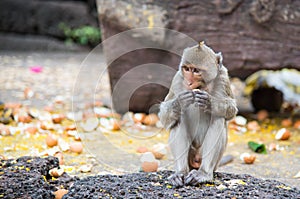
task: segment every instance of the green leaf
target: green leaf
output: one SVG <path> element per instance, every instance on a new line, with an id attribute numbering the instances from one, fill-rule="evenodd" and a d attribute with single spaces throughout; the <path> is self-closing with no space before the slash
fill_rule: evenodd
<path id="1" fill-rule="evenodd" d="M 267 154 L 266 146 L 264 144 L 260 144 L 252 141 L 249 141 L 248 144 L 249 148 L 254 151 L 254 152 L 263 154 Z"/>

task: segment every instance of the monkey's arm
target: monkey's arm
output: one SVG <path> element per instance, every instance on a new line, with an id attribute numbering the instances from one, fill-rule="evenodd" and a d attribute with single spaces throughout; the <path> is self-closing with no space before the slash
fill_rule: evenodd
<path id="1" fill-rule="evenodd" d="M 160 111 L 158 115 L 160 119 L 161 122 L 166 129 L 171 129 L 176 126 L 179 122 L 181 114 L 181 109 L 176 99 L 170 99 L 172 100 L 165 101 L 160 104 Z"/>
<path id="2" fill-rule="evenodd" d="M 233 118 L 237 113 L 238 110 L 237 109 L 235 100 L 229 97 L 220 98 L 214 97 L 211 96 L 210 103 L 210 109 L 209 111 L 214 115 L 220 116 L 225 118 L 225 120 L 229 120 Z"/>
<path id="3" fill-rule="evenodd" d="M 170 90 L 164 101 L 160 105 L 160 111 L 158 115 L 163 125 L 166 129 L 171 129 L 175 127 L 180 121 L 180 118 L 183 111 L 184 113 L 185 108 L 187 107 L 194 102 L 194 95 L 192 91 L 190 90 L 186 90 L 182 91 L 183 89 L 183 83 L 182 85 L 183 80 L 182 76 L 178 73 L 174 76 L 170 89 Z"/>
<path id="4" fill-rule="evenodd" d="M 235 99 L 234 98 L 233 93 L 230 86 L 230 81 L 226 70 L 224 67 L 219 77 L 217 85 L 219 91 L 220 92 L 216 93 L 216 97 L 211 97 L 211 113 L 218 116 L 223 116 L 226 120 L 230 120 L 231 119 L 236 115 L 238 111 Z"/>
<path id="5" fill-rule="evenodd" d="M 158 115 L 163 125 L 166 129 L 171 129 L 175 127 L 180 121 L 180 118 L 182 114 L 186 109 L 188 106 L 194 102 L 194 95 L 193 93 L 190 89 L 189 91 L 185 91 L 181 92 L 177 97 L 173 93 L 169 93 L 167 97 L 165 98 L 169 98 L 172 94 L 174 98 L 165 101 L 161 103 L 160 107 L 160 111 Z"/>
<path id="6" fill-rule="evenodd" d="M 209 112 L 214 115 L 217 116 L 223 117 L 226 119 L 224 120 L 229 120 L 233 118 L 237 113 L 238 109 L 237 109 L 235 100 L 231 97 L 228 95 L 218 96 L 216 97 L 209 94 L 205 91 L 194 91 L 195 93 L 195 101 L 198 105 L 201 108 L 205 110 L 203 111 Z"/>

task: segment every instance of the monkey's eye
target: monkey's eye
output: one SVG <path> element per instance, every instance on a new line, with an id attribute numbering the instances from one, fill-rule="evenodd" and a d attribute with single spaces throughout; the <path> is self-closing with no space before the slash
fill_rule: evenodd
<path id="1" fill-rule="evenodd" d="M 198 68 L 191 68 L 191 70 L 194 74 L 198 75 L 201 74 L 202 71 Z"/>
<path id="2" fill-rule="evenodd" d="M 202 74 L 202 70 L 198 68 L 186 66 L 187 65 L 183 65 L 182 67 L 183 71 L 188 72 L 190 72 L 196 75 L 201 75 Z"/>
<path id="3" fill-rule="evenodd" d="M 184 65 L 183 64 L 182 69 L 187 72 L 189 71 L 189 67 L 188 67 Z"/>

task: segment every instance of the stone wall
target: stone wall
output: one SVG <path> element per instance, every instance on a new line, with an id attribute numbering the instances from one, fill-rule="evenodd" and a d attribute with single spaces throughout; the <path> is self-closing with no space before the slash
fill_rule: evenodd
<path id="1" fill-rule="evenodd" d="M 134 28 L 154 26 L 152 27 L 158 27 L 169 28 L 186 34 L 197 41 L 205 40 L 214 50 L 223 52 L 224 57 L 224 61 L 232 76 L 239 76 L 243 78 L 257 70 L 264 68 L 269 69 L 276 69 L 288 67 L 296 68 L 300 69 L 300 1 L 288 0 L 202 0 L 168 0 L 160 1 L 138 0 L 116 0 L 114 1 L 98 0 L 99 8 L 99 17 L 104 33 L 104 39 L 122 31 Z M 178 63 L 169 62 L 171 66 L 176 66 Z M 163 39 L 168 40 L 162 32 Z M 177 42 L 174 41 L 175 46 Z"/>
<path id="2" fill-rule="evenodd" d="M 102 40 L 126 30 L 143 27 L 155 27 L 168 28 L 185 34 L 197 41 L 204 41 L 216 51 L 222 51 L 224 59 L 224 64 L 229 70 L 230 75 L 245 78 L 254 72 L 261 69 L 300 68 L 300 1 L 288 0 L 204 0 L 165 0 L 161 1 L 143 0 L 98 0 L 99 17 L 103 34 Z M 118 81 L 125 73 L 141 63 L 162 63 L 177 69 L 180 57 L 171 54 L 158 56 L 158 51 L 145 49 L 141 52 L 132 52 L 121 57 L 109 65 L 112 90 Z M 162 101 L 168 89 L 157 86 L 148 86 L 141 89 L 132 96 L 130 104 L 130 110 L 137 111 L 148 111 L 154 101 Z M 129 49 L 133 46 L 142 46 L 145 41 L 158 41 L 163 48 L 171 44 L 170 49 L 182 49 L 190 44 L 181 44 L 179 39 L 171 37 L 162 30 L 152 35 L 147 32 L 139 35 L 138 41 L 135 34 L 126 41 L 122 41 Z M 120 42 L 103 49 L 108 57 L 113 53 L 112 49 L 120 48 Z M 126 110 L 126 104 L 120 104 L 120 100 L 117 96 L 114 101 L 118 110 Z M 145 79 L 145 74 L 137 74 L 136 79 Z M 167 78 L 170 82 L 172 77 L 166 77 L 163 73 L 161 78 Z"/>

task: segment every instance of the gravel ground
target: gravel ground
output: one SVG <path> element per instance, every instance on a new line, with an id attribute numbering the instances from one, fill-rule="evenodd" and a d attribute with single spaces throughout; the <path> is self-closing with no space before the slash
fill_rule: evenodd
<path id="1" fill-rule="evenodd" d="M 75 177 L 71 177 L 65 173 L 57 179 L 53 179 L 49 174 L 49 170 L 59 166 L 59 162 L 57 158 L 53 157 L 42 158 L 38 157 L 23 156 L 17 159 L 1 160 L 0 165 L 0 198 L 11 199 L 17 198 L 28 199 L 49 199 L 55 197 L 54 192 L 55 191 L 62 186 L 68 189 L 73 181 L 80 179 Z"/>
<path id="2" fill-rule="evenodd" d="M 55 198 L 54 192 L 59 189 L 63 188 L 69 191 L 62 199 L 97 198 L 252 198 L 300 198 L 300 190 L 288 186 L 280 182 L 273 180 L 265 180 L 253 177 L 249 175 L 239 175 L 219 172 L 214 175 L 214 182 L 195 186 L 187 186 L 179 188 L 172 187 L 167 181 L 167 177 L 174 172 L 170 171 L 163 171 L 152 173 L 146 173 L 142 172 L 123 175 L 98 175 L 81 178 L 71 177 L 65 173 L 56 179 L 49 175 L 49 170 L 59 166 L 57 158 L 51 157 L 42 158 L 25 156 L 14 160 L 1 160 L 0 169 L 0 198 L 4 198 L 9 199 L 14 198 L 51 199 Z"/>
<path id="3" fill-rule="evenodd" d="M 179 188 L 174 188 L 168 184 L 167 177 L 174 172 L 170 171 L 162 171 L 155 173 L 135 173 L 122 176 L 116 176 L 112 175 L 88 177 L 76 182 L 70 189 L 69 193 L 64 198 L 68 199 L 75 198 L 155 198 L 300 198 L 300 191 L 295 189 L 289 189 L 289 187 L 279 182 L 270 180 L 264 180 L 253 177 L 249 175 L 238 175 L 226 173 L 215 173 L 215 179 L 213 183 L 205 184 L 197 186 L 187 186 Z"/>

